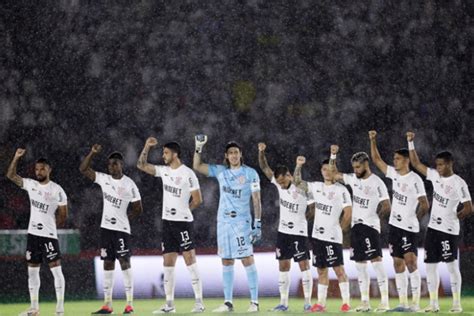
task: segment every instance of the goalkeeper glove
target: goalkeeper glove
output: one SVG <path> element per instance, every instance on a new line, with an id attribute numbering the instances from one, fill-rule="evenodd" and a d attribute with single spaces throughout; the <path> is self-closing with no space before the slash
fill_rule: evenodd
<path id="1" fill-rule="evenodd" d="M 207 141 L 207 135 L 200 134 L 195 136 L 195 149 L 196 153 L 201 153 L 203 148 Z"/>

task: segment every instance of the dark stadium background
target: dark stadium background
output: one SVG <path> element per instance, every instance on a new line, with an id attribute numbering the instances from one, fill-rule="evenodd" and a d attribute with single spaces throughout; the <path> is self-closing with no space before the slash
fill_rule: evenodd
<path id="1" fill-rule="evenodd" d="M 102 203 L 99 188 L 78 172 L 79 162 L 94 142 L 102 144 L 105 152 L 93 163 L 97 170 L 105 170 L 106 153 L 119 149 L 126 157 L 125 173 L 135 180 L 142 193 L 144 213 L 132 226 L 137 253 L 158 253 L 160 247 L 161 181 L 136 170 L 135 163 L 146 138 L 153 134 L 161 144 L 175 139 L 183 146 L 183 161 L 191 166 L 195 133 L 205 133 L 210 136 L 202 158 L 207 162 L 222 162 L 225 142 L 234 139 L 243 145 L 245 162 L 258 170 L 257 142 L 267 142 L 270 165 L 285 164 L 293 168 L 296 155 L 303 154 L 309 159 L 304 171 L 304 179 L 319 180 L 319 161 L 327 157 L 330 144 L 337 143 L 342 147 L 338 165 L 342 171 L 350 171 L 350 157 L 355 151 L 369 151 L 367 131 L 375 128 L 379 133 L 379 147 L 385 160 L 390 163 L 393 150 L 406 146 L 405 132 L 410 129 L 416 132 L 416 147 L 423 162 L 432 165 L 435 153 L 446 149 L 454 152 L 456 173 L 465 179 L 473 192 L 473 148 L 472 29 L 468 12 L 474 9 L 468 1 L 376 1 L 351 3 L 346 1 L 151 1 L 104 3 L 97 1 L 62 0 L 55 2 L 3 1 L 0 8 L 0 170 L 5 172 L 16 147 L 23 146 L 29 151 L 18 167 L 22 176 L 33 176 L 33 161 L 40 156 L 47 156 L 53 163 L 53 180 L 61 184 L 69 196 L 70 213 L 67 226 L 81 231 L 81 255 L 65 257 L 65 274 L 72 269 L 92 270 L 92 256 L 96 254 Z M 194 212 L 198 251 L 212 251 L 216 244 L 214 220 L 217 208 L 218 189 L 215 181 L 199 177 L 205 204 Z M 27 229 L 29 213 L 28 195 L 2 176 L 0 180 L 0 229 Z M 263 238 L 260 249 L 273 250 L 276 234 L 278 209 L 277 192 L 261 173 L 263 212 Z M 13 272 L 2 277 L 10 286 L 0 288 L 1 298 L 25 296 L 26 272 L 22 257 L 0 257 L 0 270 Z M 469 267 L 474 258 L 474 217 L 462 223 L 461 269 L 464 279 L 464 293 L 474 293 L 474 272 Z M 68 295 L 86 295 L 94 285 L 92 275 L 80 284 L 68 283 Z M 161 150 L 152 150 L 150 161 L 160 162 Z M 43 277 L 52 279 L 44 268 Z"/>

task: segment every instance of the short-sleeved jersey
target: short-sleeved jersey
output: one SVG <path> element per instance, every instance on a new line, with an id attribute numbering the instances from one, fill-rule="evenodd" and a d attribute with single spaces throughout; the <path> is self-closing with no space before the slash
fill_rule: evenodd
<path id="1" fill-rule="evenodd" d="M 306 211 L 308 203 L 308 195 L 301 189 L 297 187 L 292 183 L 290 185 L 287 189 L 283 189 L 276 181 L 274 177 L 272 177 L 271 183 L 275 185 L 279 193 L 279 225 L 278 230 L 279 232 L 291 235 L 308 236 L 306 215 Z"/>
<path id="2" fill-rule="evenodd" d="M 35 180 L 27 178 L 23 178 L 23 184 L 22 188 L 27 191 L 30 201 L 30 217 L 28 229 L 28 233 L 33 235 L 50 238 L 57 239 L 57 232 L 55 212 L 59 206 L 67 205 L 67 197 L 61 186 L 54 182 L 50 181 L 44 185 Z"/>
<path id="3" fill-rule="evenodd" d="M 103 210 L 101 223 L 101 227 L 106 229 L 124 232 L 130 234 L 131 234 L 130 226 L 127 214 L 128 205 L 132 202 L 140 201 L 141 199 L 139 191 L 134 181 L 124 174 L 121 179 L 114 179 L 111 175 L 103 173 L 97 172 L 95 174 L 95 183 L 99 184 L 101 187 L 103 195 Z"/>
<path id="4" fill-rule="evenodd" d="M 227 222 L 251 220 L 250 203 L 252 192 L 260 192 L 260 180 L 256 170 L 243 164 L 240 168 L 234 169 L 230 169 L 223 165 L 217 165 L 209 164 L 209 177 L 216 177 L 219 183 L 220 195 L 217 221 Z"/>
<path id="5" fill-rule="evenodd" d="M 471 201 L 471 197 L 466 183 L 462 178 L 455 174 L 449 177 L 442 177 L 435 169 L 427 168 L 427 180 L 431 181 L 433 185 L 433 199 L 430 219 L 428 227 L 443 232 L 454 235 L 459 235 L 460 227 L 459 220 L 457 216 L 457 208 L 460 203 Z"/>
<path id="6" fill-rule="evenodd" d="M 372 174 L 366 179 L 357 178 L 355 174 L 351 173 L 352 174 L 344 174 L 343 177 L 344 183 L 352 187 L 353 195 L 352 226 L 356 224 L 363 224 L 373 228 L 380 232 L 380 220 L 377 213 L 378 204 L 382 201 L 389 200 L 387 188 L 382 180 L 377 175 Z"/>
<path id="7" fill-rule="evenodd" d="M 389 224 L 404 230 L 412 232 L 419 232 L 419 222 L 416 215 L 416 211 L 418 204 L 418 198 L 426 195 L 425 188 L 421 177 L 412 171 L 404 175 L 400 175 L 393 166 L 387 166 L 387 170 L 386 177 L 392 179 L 392 190 L 393 194 L 392 201 L 392 206 Z"/>
<path id="8" fill-rule="evenodd" d="M 163 196 L 162 219 L 173 221 L 182 221 L 189 222 L 193 221 L 193 216 L 189 206 L 191 192 L 200 189 L 198 180 L 193 170 L 182 164 L 179 168 L 173 169 L 168 166 L 155 166 L 155 177 L 162 177 L 163 187 Z"/>
<path id="9" fill-rule="evenodd" d="M 313 238 L 334 243 L 342 243 L 342 230 L 340 224 L 340 217 L 343 209 L 351 205 L 351 200 L 349 192 L 345 186 L 339 183 L 336 183 L 332 185 L 327 185 L 323 182 L 308 182 L 308 188 L 315 202 L 315 214 L 312 233 L 312 238 Z"/>

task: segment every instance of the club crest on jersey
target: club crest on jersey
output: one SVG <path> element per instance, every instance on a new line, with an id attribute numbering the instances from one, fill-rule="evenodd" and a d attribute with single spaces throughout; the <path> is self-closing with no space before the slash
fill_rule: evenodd
<path id="1" fill-rule="evenodd" d="M 241 184 L 245 184 L 246 180 L 245 176 L 241 175 L 243 176 L 239 176 L 238 179 L 239 183 Z"/>
<path id="2" fill-rule="evenodd" d="M 408 185 L 405 183 L 404 182 L 401 186 L 400 190 L 403 192 L 406 192 L 407 190 Z"/>
<path id="3" fill-rule="evenodd" d="M 295 201 L 298 197 L 299 194 L 296 190 L 292 192 L 292 197 Z"/>
<path id="4" fill-rule="evenodd" d="M 452 190 L 452 187 L 447 185 L 445 187 L 444 185 L 444 190 L 445 194 L 449 194 Z"/>
<path id="5" fill-rule="evenodd" d="M 51 201 L 52 197 L 52 196 L 51 192 L 44 192 L 44 199 L 47 201 Z"/>
<path id="6" fill-rule="evenodd" d="M 329 200 L 333 200 L 335 196 L 335 192 L 334 191 L 330 191 L 332 192 L 329 192 L 328 197 Z"/>
<path id="7" fill-rule="evenodd" d="M 366 195 L 370 195 L 369 194 L 371 190 L 370 186 L 366 186 L 363 190 Z"/>
<path id="8" fill-rule="evenodd" d="M 126 191 L 127 190 L 123 187 L 118 187 L 117 194 L 121 197 L 123 197 L 125 195 Z"/>

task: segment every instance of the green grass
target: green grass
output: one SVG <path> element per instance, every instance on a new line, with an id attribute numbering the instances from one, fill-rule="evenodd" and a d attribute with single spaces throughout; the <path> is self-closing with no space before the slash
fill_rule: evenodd
<path id="1" fill-rule="evenodd" d="M 66 316 L 87 315 L 100 308 L 102 302 L 98 300 L 94 301 L 74 301 L 66 302 Z M 152 311 L 157 309 L 164 303 L 163 299 L 155 300 L 135 300 L 135 315 L 151 315 Z M 0 304 L 0 316 L 18 315 L 18 313 L 28 308 L 28 304 L 24 303 L 16 304 Z M 260 315 L 271 315 L 276 313 L 266 312 L 278 304 L 279 298 L 260 298 Z M 192 309 L 194 302 L 192 299 L 176 299 L 177 313 L 187 313 Z M 286 315 L 295 314 L 302 314 L 303 300 L 294 298 L 290 300 L 290 312 L 285 313 Z M 462 304 L 465 312 L 461 315 L 474 315 L 474 297 L 466 297 L 462 299 Z M 249 301 L 247 298 L 239 298 L 234 301 L 235 313 L 245 313 L 248 307 Z M 210 311 L 223 303 L 221 298 L 205 299 L 205 304 L 207 308 L 205 315 L 211 315 Z M 41 315 L 54 315 L 55 302 L 43 302 L 41 305 Z M 341 314 L 338 312 L 341 301 L 337 299 L 332 299 L 328 301 L 328 312 L 332 314 Z M 451 298 L 444 298 L 440 300 L 441 310 L 437 315 L 447 315 L 451 304 Z M 115 314 L 120 314 L 123 310 L 125 303 L 122 299 L 114 301 Z M 374 308 L 378 305 L 379 299 L 372 299 L 372 306 Z M 427 299 L 423 299 L 421 303 L 421 307 L 425 307 L 428 303 Z M 351 306 L 356 307 L 360 301 L 354 299 Z M 391 307 L 395 307 L 398 301 L 396 300 L 391 300 Z M 400 313 L 387 313 L 390 314 L 400 315 Z"/>

